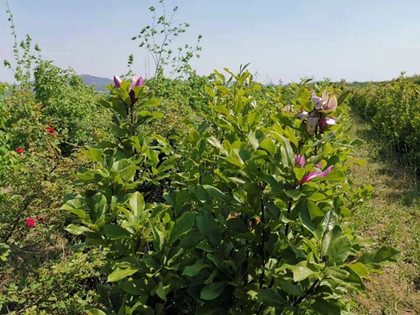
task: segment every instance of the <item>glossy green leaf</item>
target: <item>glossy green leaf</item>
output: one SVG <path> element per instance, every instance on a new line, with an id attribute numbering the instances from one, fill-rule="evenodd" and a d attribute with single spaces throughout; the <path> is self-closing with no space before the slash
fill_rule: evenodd
<path id="1" fill-rule="evenodd" d="M 400 257 L 400 252 L 395 249 L 390 247 L 384 246 L 377 250 L 363 254 L 358 260 L 358 262 L 362 263 L 369 268 L 375 268 L 388 265 L 393 264 L 399 261 Z"/>
<path id="2" fill-rule="evenodd" d="M 187 276 L 192 277 L 196 276 L 201 270 L 207 267 L 210 267 L 210 265 L 205 263 L 203 259 L 198 259 L 194 264 L 190 266 L 186 266 L 182 274 Z"/>
<path id="3" fill-rule="evenodd" d="M 257 297 L 260 302 L 267 306 L 278 307 L 282 307 L 286 305 L 287 305 L 284 299 L 273 289 L 267 289 L 262 289 L 258 291 L 258 293 Z"/>
<path id="4" fill-rule="evenodd" d="M 124 278 L 132 275 L 141 269 L 139 267 L 133 266 L 130 265 L 125 268 L 122 269 L 118 267 L 110 274 L 109 273 L 107 282 L 114 282 L 120 280 Z"/>
<path id="5" fill-rule="evenodd" d="M 195 214 L 192 212 L 186 212 L 180 217 L 176 220 L 170 236 L 170 244 L 172 244 L 176 241 L 181 237 L 189 232 L 192 228 L 194 224 L 195 218 Z"/>
<path id="6" fill-rule="evenodd" d="M 200 299 L 207 301 L 210 301 L 216 299 L 223 291 L 225 287 L 225 283 L 224 281 L 220 281 L 218 282 L 214 282 L 208 285 L 203 287 L 200 294 Z"/>
<path id="7" fill-rule="evenodd" d="M 65 230 L 74 235 L 81 235 L 87 232 L 94 232 L 88 228 L 84 226 L 77 226 L 73 224 L 69 224 L 65 229 Z"/>
<path id="8" fill-rule="evenodd" d="M 130 236 L 130 233 L 125 229 L 118 225 L 114 224 L 106 224 L 102 226 L 102 228 L 106 236 L 111 239 L 122 238 L 120 237 Z"/>
<path id="9" fill-rule="evenodd" d="M 351 242 L 348 236 L 344 236 L 344 237 L 339 238 L 331 243 L 330 244 L 326 253 L 329 262 L 334 264 L 338 264 L 338 265 L 342 264 L 349 255 L 350 255 L 351 251 Z"/>

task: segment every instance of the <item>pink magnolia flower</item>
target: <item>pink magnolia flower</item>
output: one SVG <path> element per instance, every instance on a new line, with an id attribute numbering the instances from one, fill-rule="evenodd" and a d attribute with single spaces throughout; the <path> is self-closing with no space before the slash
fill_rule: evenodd
<path id="1" fill-rule="evenodd" d="M 132 83 L 130 89 L 131 90 L 138 86 L 142 86 L 143 84 L 143 78 L 141 77 L 133 76 Z M 114 76 L 114 83 L 116 87 L 121 87 L 122 79 L 119 77 L 115 75 Z"/>
<path id="2" fill-rule="evenodd" d="M 320 124 L 320 128 L 323 129 L 326 127 L 336 124 L 336 123 L 338 119 L 334 117 L 323 117 L 321 120 Z"/>
<path id="3" fill-rule="evenodd" d="M 304 155 L 299 155 L 295 154 L 294 157 L 294 161 L 295 159 L 294 165 L 297 166 L 298 164 L 303 168 L 305 165 L 305 161 L 306 163 Z"/>
<path id="4" fill-rule="evenodd" d="M 136 103 L 138 99 L 135 96 L 134 88 L 138 86 L 142 86 L 143 85 L 143 81 L 142 77 L 139 77 L 133 76 L 133 80 L 131 85 L 129 94 L 132 102 L 132 104 Z"/>
<path id="5" fill-rule="evenodd" d="M 131 85 L 131 89 L 132 91 L 135 87 L 139 86 L 142 86 L 143 84 L 143 78 L 141 76 L 137 78 L 137 76 L 133 76 L 133 80 Z"/>
<path id="6" fill-rule="evenodd" d="M 27 228 L 28 227 L 34 227 L 36 223 L 35 224 L 35 219 L 31 218 L 27 218 L 26 221 Z"/>
<path id="7" fill-rule="evenodd" d="M 114 82 L 115 86 L 119 88 L 120 87 L 122 82 L 121 78 L 117 77 L 119 76 L 114 75 Z"/>
<path id="8" fill-rule="evenodd" d="M 317 97 L 315 93 L 312 89 L 311 94 L 311 98 L 314 105 L 315 109 L 320 110 L 325 110 L 332 111 L 336 109 L 337 105 L 337 99 L 335 95 L 334 95 L 330 98 L 329 99 L 327 91 L 322 92 L 322 97 Z"/>
<path id="9" fill-rule="evenodd" d="M 324 177 L 328 175 L 331 171 L 334 166 L 333 164 L 323 171 L 318 171 L 316 170 L 310 173 L 303 178 L 299 183 L 302 184 L 310 181 L 314 178 L 319 177 Z M 320 166 L 319 164 L 316 166 Z"/>
<path id="10" fill-rule="evenodd" d="M 20 148 L 16 148 L 16 152 L 19 154 L 24 154 L 22 153 L 26 150 L 23 148 L 18 147 Z"/>

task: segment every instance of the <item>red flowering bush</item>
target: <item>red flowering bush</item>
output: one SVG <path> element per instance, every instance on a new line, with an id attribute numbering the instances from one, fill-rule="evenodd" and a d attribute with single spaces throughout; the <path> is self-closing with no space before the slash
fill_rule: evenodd
<path id="1" fill-rule="evenodd" d="M 27 228 L 28 227 L 34 227 L 36 224 L 35 219 L 31 218 L 27 218 L 26 221 Z"/>

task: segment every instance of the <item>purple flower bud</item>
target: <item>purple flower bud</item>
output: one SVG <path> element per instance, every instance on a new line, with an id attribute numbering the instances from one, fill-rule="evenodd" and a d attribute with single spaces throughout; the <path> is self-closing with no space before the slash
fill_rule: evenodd
<path id="1" fill-rule="evenodd" d="M 121 78 L 117 77 L 119 76 L 114 75 L 114 82 L 115 86 L 119 88 L 120 87 L 122 82 Z"/>
<path id="2" fill-rule="evenodd" d="M 133 76 L 133 80 L 131 85 L 131 89 L 133 89 L 138 86 L 142 86 L 143 84 L 143 79 L 142 77 L 138 77 L 138 78 L 135 76 Z"/>
<path id="3" fill-rule="evenodd" d="M 299 155 L 295 154 L 294 158 L 295 162 L 295 166 L 299 165 L 298 164 L 303 168 L 305 165 L 305 161 L 306 163 L 304 155 Z"/>

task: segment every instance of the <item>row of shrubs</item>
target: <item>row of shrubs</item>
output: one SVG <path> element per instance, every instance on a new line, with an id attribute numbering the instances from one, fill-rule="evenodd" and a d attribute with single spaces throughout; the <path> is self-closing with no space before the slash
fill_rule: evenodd
<path id="1" fill-rule="evenodd" d="M 0 313 L 11 313 L 15 312 L 31 314 L 45 312 L 49 314 L 80 314 L 95 296 L 99 268 L 103 265 L 102 252 L 74 252 L 72 248 L 79 240 L 64 230 L 67 218 L 60 209 L 66 194 L 76 194 L 79 188 L 72 185 L 74 175 L 77 170 L 88 166 L 89 162 L 80 152 L 80 148 L 104 141 L 114 141 L 115 137 L 111 130 L 112 114 L 99 103 L 108 96 L 87 85 L 70 69 L 62 69 L 47 61 L 38 60 L 33 73 L 33 80 L 26 85 L 15 86 L 0 82 Z M 193 77 L 188 80 L 169 80 L 162 78 L 146 84 L 158 87 L 153 94 L 165 106 L 159 106 L 169 119 L 152 125 L 144 125 L 144 130 L 161 132 L 182 126 L 184 118 L 196 122 L 195 108 L 201 106 L 199 96 L 192 93 L 196 85 L 206 85 L 207 77 Z"/>
<path id="2" fill-rule="evenodd" d="M 85 85 L 71 71 L 59 69 L 50 63 L 40 63 L 35 72 L 34 93 L 3 85 L 0 90 L 0 150 L 5 153 L 0 168 L 0 261 L 0 312 L 69 314 L 87 312 L 91 314 L 264 313 L 346 314 L 352 307 L 347 295 L 364 289 L 363 280 L 383 265 L 395 262 L 399 253 L 391 248 L 378 246 L 357 236 L 349 222 L 352 212 L 369 194 L 371 187 L 354 187 L 345 174 L 350 166 L 352 140 L 347 138 L 342 131 L 346 114 L 345 95 L 340 88 L 327 84 L 313 86 L 319 96 L 309 90 L 305 82 L 284 87 L 264 87 L 253 81 L 250 72 L 224 75 L 217 72 L 210 78 L 193 76 L 187 80 L 156 79 L 133 85 L 117 79 L 109 95 L 100 94 Z"/>
<path id="3" fill-rule="evenodd" d="M 350 101 L 351 107 L 361 116 L 371 124 L 376 133 L 379 137 L 387 142 L 389 149 L 399 153 L 403 153 L 410 158 L 406 159 L 412 166 L 420 166 L 420 85 L 411 79 L 402 76 L 397 79 L 390 82 L 378 84 L 370 84 L 366 87 L 355 89 Z"/>
<path id="4" fill-rule="evenodd" d="M 352 140 L 344 136 L 340 122 L 345 116 L 345 106 L 337 107 L 345 99 L 335 96 L 341 92 L 330 86 L 312 93 L 302 84 L 264 90 L 246 70 L 236 75 L 230 73 L 226 76 L 218 72 L 205 90 L 209 98 L 208 108 L 200 116 L 199 124 L 190 124 L 181 132 L 165 135 L 145 131 L 143 125 L 167 118 L 153 99 L 153 88 L 116 79 L 108 99 L 101 103 L 113 113 L 112 131 L 116 140 L 101 143 L 82 150 L 93 166 L 76 174 L 79 193 L 69 196 L 62 209 L 70 214 L 73 222 L 65 229 L 79 239 L 80 250 L 88 251 L 98 247 L 106 256 L 101 276 L 96 279 L 98 301 L 87 311 L 91 314 L 349 314 L 352 303 L 345 297 L 364 289 L 363 280 L 382 266 L 396 261 L 399 252 L 391 248 L 373 246 L 372 241 L 355 236 L 353 227 L 348 223 L 353 211 L 369 194 L 371 187 L 353 187 L 346 174 L 350 164 Z"/>

